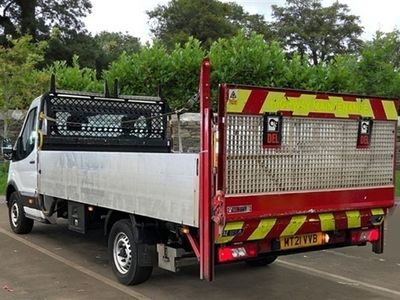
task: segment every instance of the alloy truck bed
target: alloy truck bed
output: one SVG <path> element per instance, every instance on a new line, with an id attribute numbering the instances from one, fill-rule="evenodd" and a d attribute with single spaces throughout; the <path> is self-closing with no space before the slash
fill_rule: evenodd
<path id="1" fill-rule="evenodd" d="M 154 97 L 129 97 L 107 98 L 97 95 L 74 94 L 69 92 L 54 93 L 45 95 L 43 103 L 45 113 L 42 117 L 45 137 L 39 150 L 39 167 L 38 190 L 41 195 L 64 199 L 101 207 L 191 226 L 198 227 L 198 183 L 197 166 L 198 154 L 186 154 L 170 153 L 170 143 L 166 133 L 167 121 L 165 116 L 167 109 L 165 104 L 161 99 Z"/>
<path id="2" fill-rule="evenodd" d="M 59 151 L 41 151 L 39 158 L 41 162 L 41 173 L 39 177 L 39 192 L 44 195 L 50 196 L 121 211 L 190 226 L 198 227 L 198 180 L 196 172 L 198 154 L 150 153 L 102 152 Z"/>

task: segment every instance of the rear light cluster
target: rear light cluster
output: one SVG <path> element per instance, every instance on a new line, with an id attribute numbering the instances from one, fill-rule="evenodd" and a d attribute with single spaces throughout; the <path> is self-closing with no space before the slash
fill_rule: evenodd
<path id="1" fill-rule="evenodd" d="M 225 262 L 239 260 L 252 257 L 256 257 L 258 254 L 258 248 L 256 243 L 252 243 L 250 244 L 246 244 L 230 246 L 225 246 L 218 249 L 218 261 L 222 263 L 223 262 Z"/>
<path id="2" fill-rule="evenodd" d="M 362 230 L 355 230 L 351 232 L 351 238 L 352 244 L 358 244 L 368 242 L 374 242 L 378 241 L 380 237 L 380 233 L 378 228 L 372 228 L 374 229 Z"/>

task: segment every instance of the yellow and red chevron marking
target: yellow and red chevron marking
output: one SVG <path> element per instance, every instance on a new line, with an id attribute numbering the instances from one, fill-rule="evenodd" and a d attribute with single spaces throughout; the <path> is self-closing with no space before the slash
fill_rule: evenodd
<path id="1" fill-rule="evenodd" d="M 280 112 L 295 116 L 314 116 L 340 118 L 354 118 L 359 117 L 370 118 L 378 120 L 397 120 L 398 115 L 397 110 L 398 101 L 391 99 L 371 98 L 356 96 L 333 95 L 318 93 L 274 90 L 265 88 L 229 88 L 226 109 L 227 113 L 253 114 L 274 113 Z"/>
<path id="2" fill-rule="evenodd" d="M 229 222 L 224 227 L 221 234 L 217 239 L 216 243 L 221 244 L 235 242 L 253 241 L 267 239 L 274 239 L 285 236 L 292 236 L 298 234 L 321 232 L 327 232 L 337 230 L 342 230 L 356 228 L 376 226 L 382 224 L 385 214 L 385 210 L 381 208 L 377 209 L 365 210 L 353 210 L 349 211 L 303 215 L 298 215 L 286 217 L 261 219 L 262 220 L 256 220 Z M 382 216 L 377 223 L 372 223 L 372 216 Z"/>

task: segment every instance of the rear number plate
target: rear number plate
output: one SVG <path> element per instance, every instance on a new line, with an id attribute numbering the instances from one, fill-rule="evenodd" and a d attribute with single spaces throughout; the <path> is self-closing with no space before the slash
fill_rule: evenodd
<path id="1" fill-rule="evenodd" d="M 280 238 L 280 249 L 283 250 L 301 248 L 315 246 L 323 244 L 322 235 L 322 233 L 314 233 L 310 234 L 298 235 L 293 236 L 283 237 Z"/>

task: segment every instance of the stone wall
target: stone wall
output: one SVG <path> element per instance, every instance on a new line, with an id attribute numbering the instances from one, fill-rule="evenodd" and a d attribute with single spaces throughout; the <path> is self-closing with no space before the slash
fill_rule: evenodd
<path id="1" fill-rule="evenodd" d="M 8 121 L 8 127 L 6 135 L 14 141 L 15 141 L 21 129 L 25 115 L 26 111 L 22 110 L 11 110 L 6 113 L 0 113 L 0 134 L 1 140 L 3 139 L 5 135 L 4 128 L 4 119 L 6 118 Z"/>
<path id="2" fill-rule="evenodd" d="M 180 124 L 179 128 L 180 132 L 182 152 L 199 152 L 200 146 L 200 114 L 196 113 L 187 113 L 180 116 Z M 178 127 L 177 116 L 172 116 L 171 123 L 172 125 L 169 129 L 173 144 L 173 150 L 178 153 L 179 147 Z"/>

